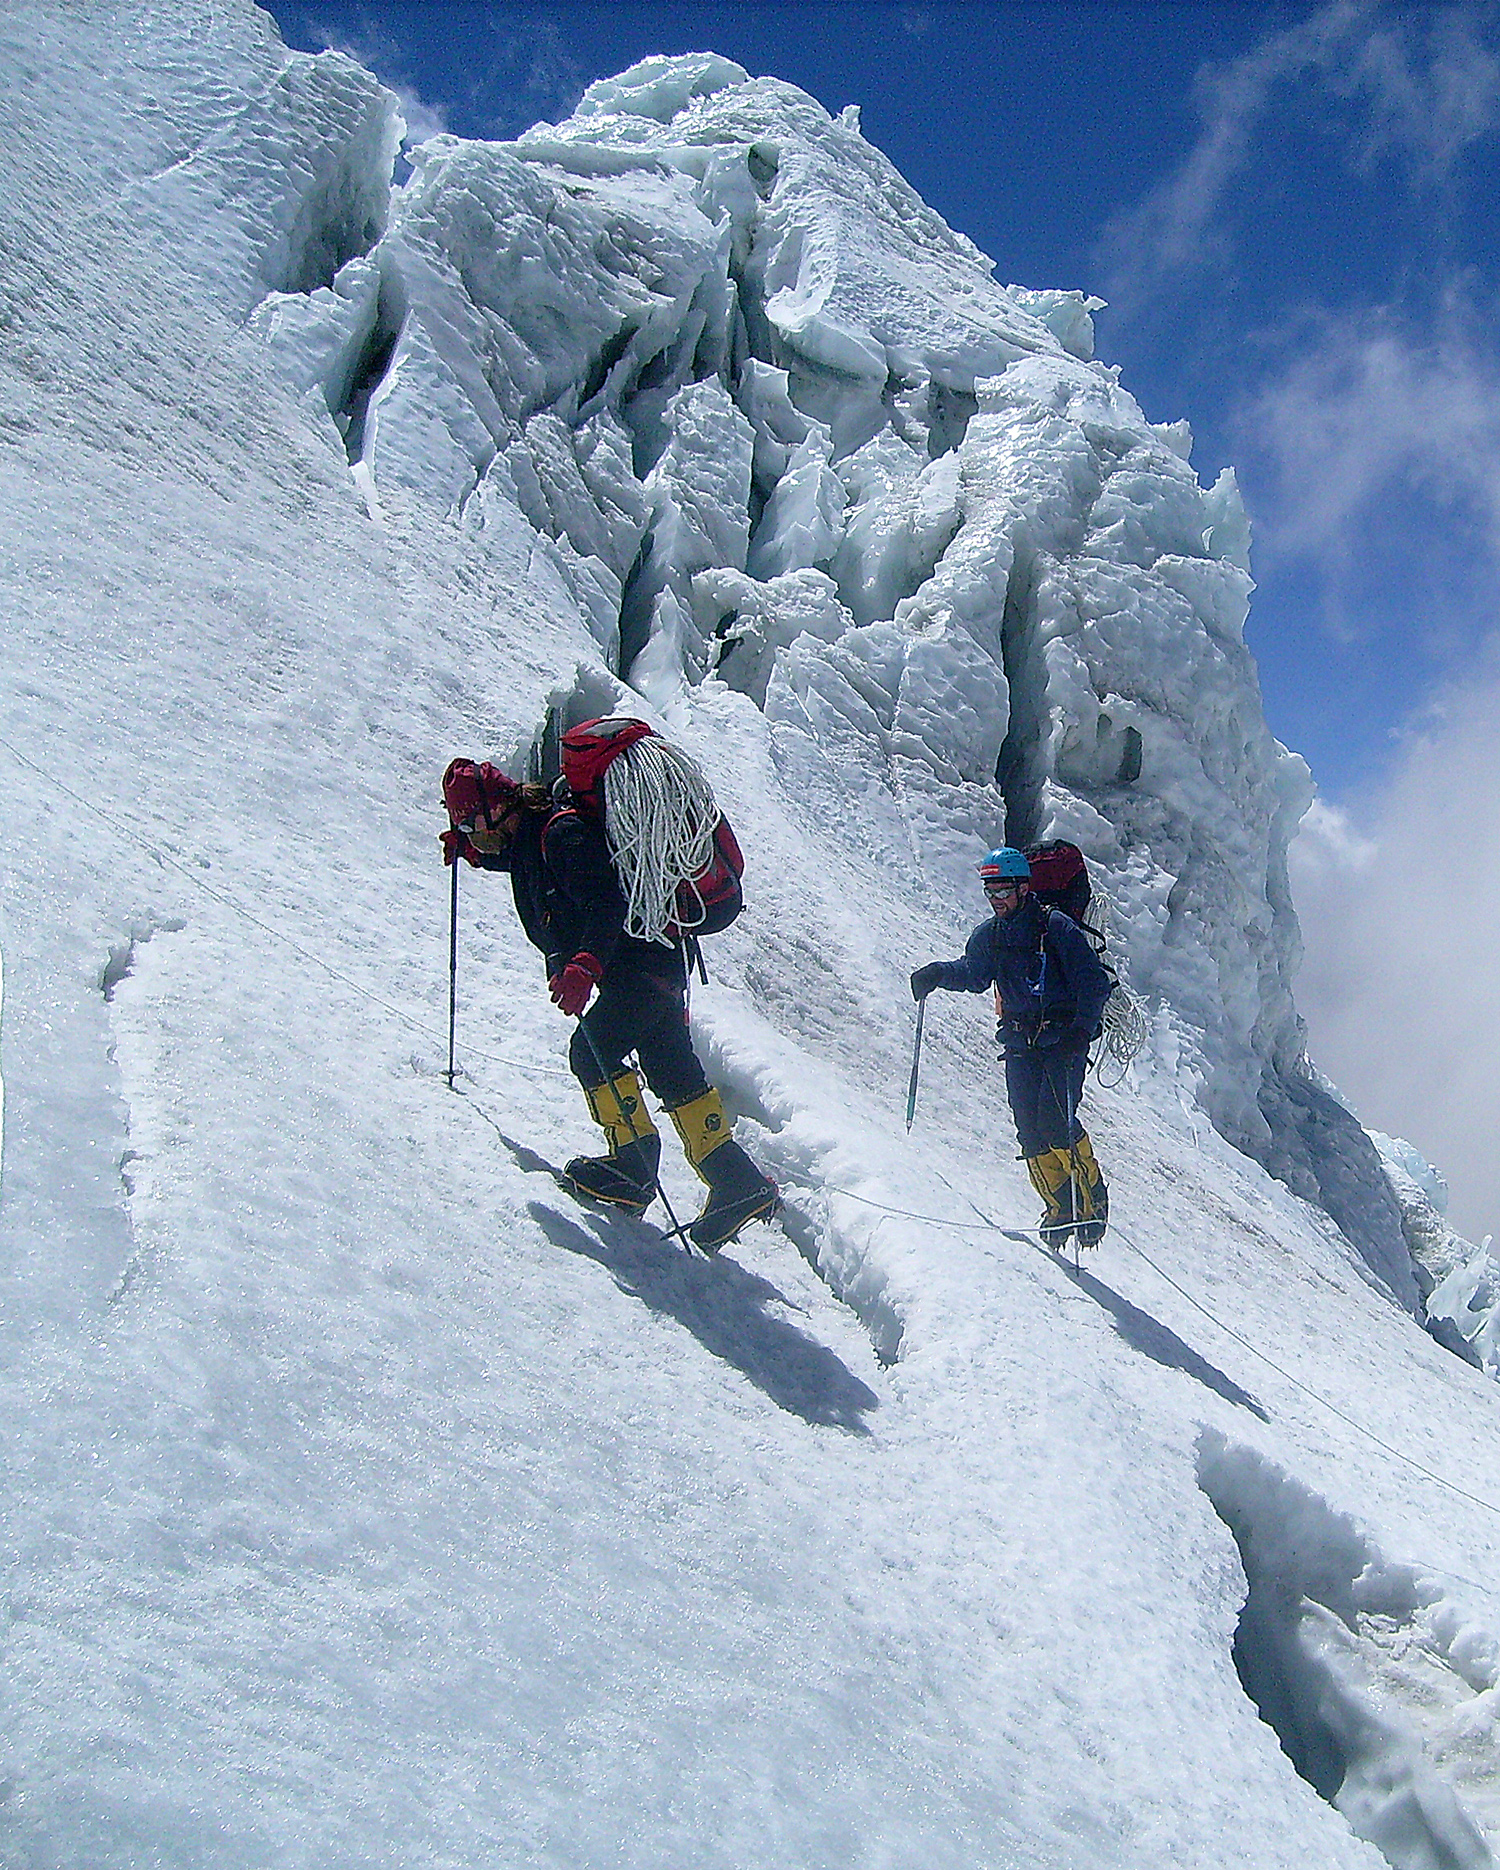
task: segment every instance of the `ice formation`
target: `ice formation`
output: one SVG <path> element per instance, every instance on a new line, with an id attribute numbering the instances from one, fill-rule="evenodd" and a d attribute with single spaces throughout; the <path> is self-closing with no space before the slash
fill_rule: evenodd
<path id="1" fill-rule="evenodd" d="M 988 259 L 929 210 L 847 116 L 834 118 L 803 93 L 708 54 L 648 62 L 589 88 L 571 119 L 500 147 L 441 136 L 419 147 L 382 237 L 310 297 L 269 296 L 255 317 L 298 383 L 317 386 L 377 490 L 400 490 L 477 528 L 493 510 L 523 517 L 610 669 L 659 708 L 712 675 L 755 699 L 787 769 L 831 747 L 883 796 L 936 897 L 964 898 L 976 848 L 1064 835 L 1081 844 L 1110 902 L 1128 980 L 1186 1023 L 1203 1106 L 1223 1134 L 1332 1213 L 1404 1303 L 1416 1303 L 1397 1208 L 1360 1126 L 1307 1077 L 1292 990 L 1298 943 L 1285 848 L 1312 793 L 1306 766 L 1268 733 L 1242 631 L 1250 596 L 1249 527 L 1231 469 L 1206 488 L 1194 476 L 1186 423 L 1153 424 L 1092 350 L 1091 300 L 997 285 Z"/>
<path id="2" fill-rule="evenodd" d="M 1500 1271 L 1489 1236 L 1477 1245 L 1460 1236 L 1447 1220 L 1448 1188 L 1444 1178 L 1408 1141 L 1371 1130 L 1370 1135 L 1399 1208 L 1415 1278 L 1431 1328 L 1439 1339 L 1495 1375 L 1500 1375 Z"/>

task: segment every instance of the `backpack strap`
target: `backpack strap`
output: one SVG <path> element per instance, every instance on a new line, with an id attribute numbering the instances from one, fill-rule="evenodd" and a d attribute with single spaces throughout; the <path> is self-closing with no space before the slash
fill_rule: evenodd
<path id="1" fill-rule="evenodd" d="M 1047 977 L 1046 971 L 1049 964 L 1058 968 L 1065 983 L 1067 970 L 1062 970 L 1058 961 L 1054 937 L 1055 918 L 1064 920 L 1081 930 L 1083 926 L 1065 911 L 1049 905 L 1043 907 L 1044 918 L 1040 944 L 1044 969 L 1039 981 L 1039 992 L 1044 992 Z"/>
<path id="2" fill-rule="evenodd" d="M 540 842 L 545 853 L 545 845 L 548 834 L 559 821 L 567 817 L 581 818 L 582 814 L 577 809 L 575 805 L 567 803 L 550 812 L 542 826 L 540 837 Z"/>
<path id="3" fill-rule="evenodd" d="M 1041 907 L 1042 923 L 1039 941 L 1039 951 L 1041 958 L 1041 970 L 1039 974 L 1037 988 L 1039 1000 L 1045 1001 L 1048 965 L 1054 958 L 1049 942 L 1052 926 L 1052 918 L 1055 912 L 1050 905 L 1044 904 Z"/>

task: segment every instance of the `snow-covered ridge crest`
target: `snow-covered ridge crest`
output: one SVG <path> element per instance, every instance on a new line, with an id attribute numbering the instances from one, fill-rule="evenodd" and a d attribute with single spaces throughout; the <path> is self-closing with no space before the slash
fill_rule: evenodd
<path id="1" fill-rule="evenodd" d="M 320 385 L 352 459 L 375 486 L 504 535 L 519 519 L 614 673 L 657 708 L 712 675 L 754 697 L 787 769 L 836 753 L 892 798 L 936 903 L 965 902 L 975 847 L 1065 834 L 1083 846 L 1114 904 L 1122 960 L 1136 989 L 1172 1005 L 1194 1030 L 1206 1108 L 1221 1131 L 1334 1212 L 1390 1272 L 1401 1263 L 1399 1220 L 1356 1125 L 1306 1114 L 1292 981 L 1299 950 L 1284 853 L 1311 791 L 1306 767 L 1268 734 L 1242 629 L 1250 596 L 1249 529 L 1231 469 L 1205 489 L 1191 469 L 1186 424 L 1153 424 L 1092 351 L 1091 300 L 999 286 L 986 257 L 933 213 L 856 127 L 790 86 L 708 54 L 650 60 L 589 88 L 573 117 L 498 146 L 441 136 L 418 148 L 382 239 L 312 300 L 268 299 L 258 321 L 305 383 Z"/>

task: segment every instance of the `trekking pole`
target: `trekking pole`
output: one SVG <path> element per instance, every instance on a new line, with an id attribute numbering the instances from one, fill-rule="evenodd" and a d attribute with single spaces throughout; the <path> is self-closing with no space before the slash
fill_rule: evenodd
<path id="1" fill-rule="evenodd" d="M 454 1089 L 455 1067 L 456 995 L 458 945 L 458 909 L 459 865 L 457 851 L 452 866 L 450 921 L 450 982 L 448 1063 L 446 1075 L 449 1090 Z"/>
<path id="2" fill-rule="evenodd" d="M 906 1118 L 906 1129 L 909 1134 L 913 1126 L 917 1099 L 919 1066 L 925 1010 L 925 995 L 918 1003 L 912 1064 L 909 1083 Z"/>
<path id="3" fill-rule="evenodd" d="M 614 1087 L 614 1081 L 607 1072 L 591 1032 L 580 1014 L 576 1026 L 584 1038 L 591 1056 L 600 1075 L 601 1084 L 610 1088 L 622 1120 L 629 1128 L 632 1140 L 642 1140 L 642 1133 L 637 1130 L 634 1116 L 626 1107 L 623 1099 Z M 687 1238 L 682 1225 L 678 1220 L 658 1175 L 654 1182 L 655 1193 L 661 1200 L 671 1221 L 673 1234 L 681 1238 Z"/>

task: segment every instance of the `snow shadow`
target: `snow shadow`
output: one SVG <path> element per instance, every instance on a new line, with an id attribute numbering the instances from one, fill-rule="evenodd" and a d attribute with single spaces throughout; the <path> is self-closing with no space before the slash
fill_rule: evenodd
<path id="1" fill-rule="evenodd" d="M 670 1240 L 654 1238 L 639 1224 L 589 1216 L 587 1225 L 537 1200 L 526 1208 L 554 1246 L 590 1259 L 608 1271 L 621 1291 L 684 1326 L 709 1352 L 740 1372 L 779 1407 L 813 1425 L 868 1435 L 865 1415 L 879 1406 L 879 1397 L 826 1346 L 766 1310 L 767 1305 L 789 1303 L 774 1285 L 728 1258 L 698 1259 Z"/>
<path id="2" fill-rule="evenodd" d="M 1165 1367 L 1175 1369 L 1196 1380 L 1230 1403 L 1248 1410 L 1265 1423 L 1271 1418 L 1259 1401 L 1203 1357 L 1165 1325 L 1130 1302 L 1085 1269 L 1069 1270 L 1074 1284 L 1110 1314 L 1117 1332 L 1134 1350 Z"/>
<path id="3" fill-rule="evenodd" d="M 1209 1362 L 1170 1329 L 1120 1295 L 1090 1272 L 1066 1263 L 1027 1234 L 1003 1230 L 1009 1238 L 1024 1242 L 1053 1264 L 1064 1264 L 1070 1280 L 1111 1315 L 1116 1331 L 1136 1351 L 1161 1365 L 1184 1373 L 1234 1405 L 1245 1408 L 1266 1423 L 1271 1419 L 1257 1399 Z"/>
<path id="4" fill-rule="evenodd" d="M 1410 1568 L 1385 1560 L 1354 1523 L 1259 1454 L 1206 1429 L 1198 1443 L 1198 1480 L 1237 1543 L 1248 1588 L 1231 1655 L 1242 1684 L 1297 1773 L 1397 1870 L 1491 1870 L 1494 1861 L 1479 1829 L 1459 1801 L 1449 1777 L 1464 1766 L 1462 1738 L 1478 1698 L 1493 1691 L 1497 1675 L 1494 1641 L 1456 1617 Z M 1479 1785 L 1491 1776 L 1486 1758 Z"/>

